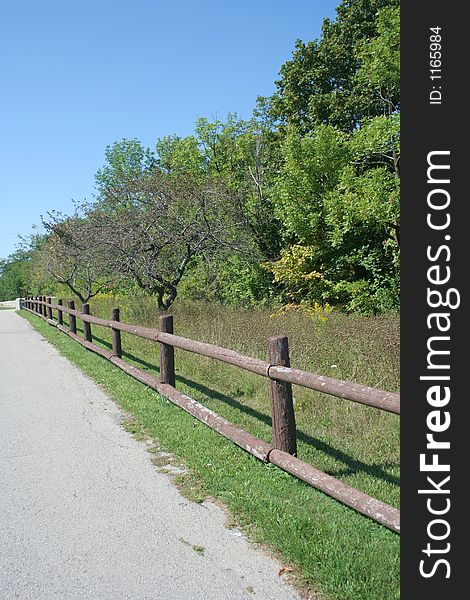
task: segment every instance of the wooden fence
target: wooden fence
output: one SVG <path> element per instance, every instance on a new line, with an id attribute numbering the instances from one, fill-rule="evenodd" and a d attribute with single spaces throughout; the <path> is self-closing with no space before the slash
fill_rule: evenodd
<path id="1" fill-rule="evenodd" d="M 69 301 L 66 307 L 60 298 L 55 305 L 50 297 L 26 297 L 22 307 L 46 320 L 90 350 L 100 355 L 130 375 L 154 389 L 199 420 L 226 437 L 262 461 L 274 464 L 334 498 L 396 532 L 400 532 L 400 511 L 356 489 L 296 458 L 296 427 L 292 396 L 292 383 L 301 386 L 396 414 L 400 413 L 400 395 L 349 382 L 318 375 L 290 367 L 287 336 L 274 336 L 268 339 L 268 361 L 247 357 L 229 349 L 173 335 L 173 316 L 163 314 L 159 319 L 159 330 L 120 322 L 119 308 L 113 309 L 111 321 L 90 315 L 89 304 L 84 304 L 81 311 L 75 309 L 74 301 Z M 268 378 L 271 403 L 272 429 L 272 445 L 259 439 L 224 419 L 198 402 L 178 391 L 175 386 L 174 347 L 227 363 Z M 125 362 L 122 358 L 121 331 L 160 343 L 160 376 L 157 378 Z M 112 328 L 112 352 L 93 343 L 91 324 Z M 77 335 L 77 318 L 83 322 L 83 338 Z M 63 313 L 69 314 L 69 326 L 65 328 L 63 321 Z M 53 311 L 57 311 L 57 320 L 53 320 Z"/>

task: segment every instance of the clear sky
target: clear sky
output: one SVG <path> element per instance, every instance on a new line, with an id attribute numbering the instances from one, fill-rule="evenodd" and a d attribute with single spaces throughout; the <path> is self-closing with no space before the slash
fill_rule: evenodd
<path id="1" fill-rule="evenodd" d="M 280 66 L 290 58 L 297 37 L 307 42 L 320 36 L 323 17 L 335 18 L 335 8 L 341 0 L 240 0 L 227 2 L 210 0 L 82 0 L 74 2 L 67 0 L 0 0 L 0 259 L 14 251 L 19 234 L 30 234 L 32 224 L 40 224 L 40 215 L 52 209 L 71 212 L 73 199 L 93 199 L 95 173 L 103 165 L 105 147 L 124 138 L 137 138 L 145 145 L 153 148 L 157 139 L 169 134 L 190 135 L 196 120 L 200 116 L 224 118 L 229 111 L 249 118 L 258 95 L 267 96 L 273 93 Z"/>

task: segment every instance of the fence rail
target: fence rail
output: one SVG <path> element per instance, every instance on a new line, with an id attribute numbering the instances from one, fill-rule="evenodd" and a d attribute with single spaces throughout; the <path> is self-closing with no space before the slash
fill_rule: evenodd
<path id="1" fill-rule="evenodd" d="M 74 301 L 69 301 L 67 308 L 61 299 L 54 305 L 51 297 L 26 297 L 22 308 L 39 316 L 89 349 L 105 358 L 135 378 L 154 389 L 197 418 L 264 462 L 270 462 L 396 532 L 400 532 L 400 511 L 360 491 L 296 458 L 296 428 L 292 394 L 292 383 L 301 386 L 396 414 L 400 414 L 400 398 L 397 394 L 346 381 L 319 375 L 290 367 L 287 336 L 274 336 L 268 339 L 268 362 L 242 355 L 232 350 L 178 336 L 173 334 L 173 316 L 163 314 L 159 320 L 159 330 L 120 322 L 119 308 L 113 309 L 112 319 L 108 320 L 91 315 L 88 304 L 84 304 L 81 311 L 75 309 Z M 268 378 L 271 407 L 273 441 L 271 445 L 253 436 L 177 390 L 175 384 L 174 347 L 215 359 Z M 122 358 L 121 331 L 159 343 L 160 349 L 160 375 L 159 379 L 127 363 Z M 93 343 L 91 324 L 112 329 L 112 352 Z M 77 335 L 76 318 L 83 322 L 83 338 Z M 63 313 L 69 314 L 69 326 L 65 328 L 63 321 Z M 57 311 L 57 320 L 53 320 L 53 311 Z"/>

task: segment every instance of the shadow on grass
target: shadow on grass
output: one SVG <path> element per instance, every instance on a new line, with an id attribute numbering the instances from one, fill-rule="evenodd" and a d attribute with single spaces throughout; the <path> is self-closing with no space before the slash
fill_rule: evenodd
<path id="1" fill-rule="evenodd" d="M 384 470 L 388 467 L 396 467 L 395 463 L 368 464 L 356 459 L 342 451 L 337 449 L 325 442 L 317 439 L 297 429 L 297 439 L 307 444 L 321 452 L 345 464 L 347 468 L 334 472 L 330 471 L 327 473 L 335 477 L 342 476 L 353 475 L 359 472 L 363 472 L 371 476 L 395 485 L 399 485 L 400 479 Z M 210 389 L 203 385 L 188 379 L 182 376 L 177 376 L 177 380 L 191 388 L 196 390 L 212 398 L 222 402 L 234 408 L 271 426 L 271 417 L 262 413 L 251 407 L 247 406 L 232 398 L 223 394 Z"/>
<path id="2" fill-rule="evenodd" d="M 397 467 L 397 463 L 380 463 L 368 464 L 355 458 L 323 441 L 315 438 L 297 429 L 297 439 L 307 444 L 319 451 L 343 463 L 346 468 L 336 471 L 329 471 L 328 474 L 337 477 L 353 475 L 360 472 L 365 473 L 370 476 L 394 485 L 400 485 L 400 478 L 390 473 L 385 469 Z M 262 413 L 255 409 L 245 405 L 233 398 L 209 388 L 202 384 L 196 382 L 181 375 L 177 375 L 176 380 L 210 398 L 221 402 L 238 410 L 243 413 L 271 426 L 271 417 Z M 123 356 L 140 365 L 155 372 L 159 372 L 159 367 L 135 356 L 128 352 L 122 351 Z M 111 344 L 99 338 L 93 337 L 106 347 L 111 348 Z"/>

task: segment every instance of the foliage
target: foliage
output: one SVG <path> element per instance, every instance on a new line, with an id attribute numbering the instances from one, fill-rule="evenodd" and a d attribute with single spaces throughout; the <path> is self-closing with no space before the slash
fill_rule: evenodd
<path id="1" fill-rule="evenodd" d="M 37 263 L 43 276 L 49 276 L 56 282 L 66 287 L 84 303 L 110 286 L 112 279 L 110 272 L 106 267 L 101 250 L 101 240 L 99 234 L 88 219 L 77 211 L 74 216 L 66 216 L 56 212 L 51 212 L 42 220 L 45 231 L 44 241 L 41 249 L 37 255 Z"/>
<path id="2" fill-rule="evenodd" d="M 30 255 L 28 251 L 18 250 L 12 254 L 6 259 L 0 260 L 0 301 L 7 301 L 22 297 L 29 293 L 30 287 L 29 263 L 30 259 Z"/>
<path id="3" fill-rule="evenodd" d="M 377 117 L 348 137 L 330 126 L 320 126 L 315 136 L 299 137 L 291 127 L 284 143 L 285 163 L 279 175 L 276 200 L 278 215 L 283 221 L 287 245 L 281 252 L 280 259 L 267 265 L 277 283 L 282 283 L 290 301 L 299 302 L 304 299 L 314 302 L 340 304 L 349 310 L 378 311 L 398 307 L 399 221 L 399 181 L 395 174 L 393 152 L 397 152 L 394 138 L 390 133 L 395 131 L 394 117 Z"/>
<path id="4" fill-rule="evenodd" d="M 338 182 L 342 168 L 348 163 L 349 153 L 345 134 L 330 126 L 321 125 L 317 128 L 314 135 L 301 136 L 294 126 L 289 127 L 282 146 L 282 150 L 284 161 L 277 178 L 277 184 L 274 192 L 276 213 L 284 226 L 284 235 L 286 239 L 297 239 L 307 243 L 323 236 L 324 224 L 322 209 L 324 194 L 334 189 Z"/>
<path id="5" fill-rule="evenodd" d="M 330 294 L 333 286 L 333 282 L 329 281 L 322 272 L 318 271 L 315 267 L 318 262 L 316 250 L 313 246 L 293 245 L 281 251 L 281 258 L 277 261 L 273 263 L 264 263 L 265 268 L 273 273 L 275 283 L 283 283 L 287 289 L 286 293 L 290 302 L 299 303 L 305 300 L 309 301 L 313 303 L 326 301 Z"/>
<path id="6" fill-rule="evenodd" d="M 377 12 L 386 7 L 398 7 L 398 0 L 343 0 L 337 8 L 336 21 L 324 20 L 321 39 L 305 43 L 298 39 L 292 59 L 282 66 L 280 72 L 281 78 L 276 82 L 277 90 L 269 101 L 271 114 L 282 126 L 292 124 L 304 134 L 311 131 L 319 124 L 330 124 L 344 131 L 353 131 L 364 118 L 381 114 L 383 103 L 371 87 L 363 85 L 363 79 L 358 74 L 364 59 L 369 59 L 369 71 L 374 74 L 381 70 L 381 55 L 377 53 L 387 45 L 385 32 L 392 22 L 383 16 L 380 33 L 378 29 Z M 390 99 L 397 106 L 399 89 L 389 87 Z M 393 49 L 384 55 L 388 66 L 395 63 L 391 56 L 396 56 Z M 376 38 L 378 34 L 382 34 L 381 43 L 367 44 L 369 40 Z M 393 20 L 393 27 L 398 24 Z M 362 54 L 357 50 L 362 47 Z"/>
<path id="7" fill-rule="evenodd" d="M 189 174 L 201 181 L 208 177 L 221 182 L 229 188 L 240 192 L 234 197 L 238 202 L 238 210 L 261 253 L 267 257 L 273 257 L 278 253 L 280 246 L 280 238 L 278 234 L 279 223 L 274 214 L 270 191 L 274 181 L 270 175 L 280 158 L 276 135 L 261 116 L 247 121 L 240 119 L 234 114 L 229 114 L 225 122 L 217 119 L 212 122 L 205 118 L 198 119 L 195 129 L 195 135 L 184 138 L 169 136 L 157 142 L 158 163 L 164 172 L 171 175 L 185 173 Z"/>
<path id="8" fill-rule="evenodd" d="M 171 135 L 158 139 L 154 149 L 146 148 L 138 139 L 124 139 L 105 148 L 105 164 L 96 174 L 96 199 L 74 216 L 48 214 L 42 249 L 31 247 L 28 288 L 51 290 L 64 285 L 80 297 L 89 298 L 104 288 L 131 292 L 137 288 L 155 297 L 160 310 L 168 309 L 179 293 L 185 298 L 248 306 L 285 303 L 313 309 L 330 305 L 350 311 L 369 313 L 399 308 L 399 183 L 400 179 L 399 0 L 341 0 L 335 21 L 325 19 L 320 40 L 297 42 L 291 59 L 282 65 L 276 91 L 271 98 L 259 98 L 251 119 L 242 119 L 230 112 L 225 119 L 197 119 L 193 135 L 182 137 Z"/>
<path id="9" fill-rule="evenodd" d="M 274 292 L 270 277 L 258 262 L 253 260 L 253 254 L 234 254 L 217 252 L 212 257 L 202 256 L 193 262 L 180 286 L 180 294 L 182 298 L 193 300 L 202 300 L 218 304 L 252 307 L 268 304 L 273 300 Z"/>
<path id="10" fill-rule="evenodd" d="M 199 140 L 194 136 L 190 136 L 183 138 L 177 136 L 171 135 L 158 140 L 156 146 L 157 153 L 158 157 L 157 162 L 162 171 L 168 174 L 190 174 L 195 177 L 203 177 L 205 173 L 204 162 L 202 154 L 199 147 Z"/>
<path id="11" fill-rule="evenodd" d="M 377 36 L 355 38 L 350 50 L 358 61 L 351 80 L 373 102 L 366 113 L 357 112 L 349 127 L 334 118 L 314 118 L 307 129 L 301 119 L 285 119 L 282 153 L 284 161 L 278 172 L 274 194 L 276 214 L 283 225 L 285 243 L 278 260 L 266 264 L 277 283 L 281 284 L 289 302 L 329 303 L 342 306 L 348 310 L 368 313 L 399 308 L 399 163 L 400 159 L 399 136 L 399 15 L 397 7 L 390 6 L 380 9 L 376 19 Z M 307 62 L 295 58 L 285 69 L 304 69 L 305 78 L 313 77 Z M 334 26 L 326 25 L 322 42 L 341 33 Z M 359 2 L 350 3 L 354 21 Z M 337 24 L 346 27 L 346 12 Z M 319 49 L 315 69 L 322 65 Z M 331 51 L 332 38 L 326 44 Z M 340 105 L 347 111 L 347 101 Z"/>
<path id="12" fill-rule="evenodd" d="M 381 9 L 377 15 L 377 30 L 378 34 L 375 38 L 361 40 L 358 45 L 358 56 L 360 60 L 360 66 L 356 74 L 357 85 L 365 86 L 369 93 L 375 94 L 385 105 L 386 113 L 391 114 L 399 110 L 400 76 L 400 20 L 399 7 L 392 5 Z"/>
<path id="13" fill-rule="evenodd" d="M 141 143 L 135 139 L 130 140 L 124 139 L 119 142 L 115 142 L 112 146 L 107 146 L 105 152 L 105 165 L 96 173 L 95 180 L 98 197 L 104 194 L 109 198 L 114 196 L 120 204 L 133 202 L 141 191 L 134 184 L 140 180 L 143 175 L 152 171 L 156 163 L 155 157 L 151 151 L 143 147 Z"/>
<path id="14" fill-rule="evenodd" d="M 202 180 L 189 174 L 180 174 L 169 177 L 157 169 L 122 185 L 118 195 L 115 186 L 111 186 L 110 195 L 104 188 L 98 202 L 90 209 L 89 218 L 93 228 L 100 236 L 100 250 L 108 271 L 133 280 L 137 286 L 155 296 L 160 309 L 168 309 L 176 298 L 178 286 L 188 267 L 195 258 L 203 254 L 210 256 L 223 250 L 240 248 L 243 244 L 243 223 L 238 221 L 232 197 L 236 193 L 226 189 L 221 183 L 208 178 Z"/>

